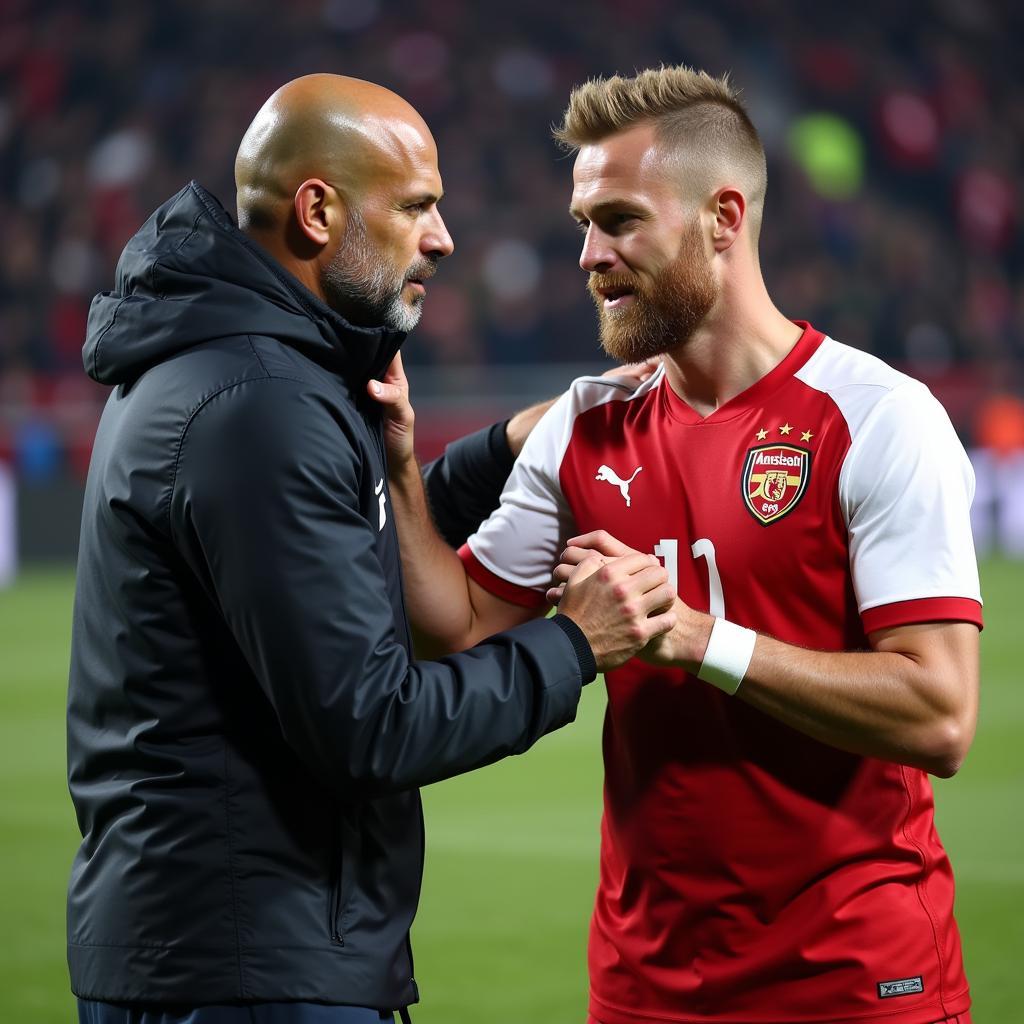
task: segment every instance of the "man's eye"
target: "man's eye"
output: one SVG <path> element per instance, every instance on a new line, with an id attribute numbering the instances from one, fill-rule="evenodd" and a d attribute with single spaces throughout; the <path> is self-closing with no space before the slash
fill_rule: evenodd
<path id="1" fill-rule="evenodd" d="M 589 228 L 589 222 L 583 221 L 577 221 L 576 224 L 577 229 L 583 234 L 586 234 Z"/>

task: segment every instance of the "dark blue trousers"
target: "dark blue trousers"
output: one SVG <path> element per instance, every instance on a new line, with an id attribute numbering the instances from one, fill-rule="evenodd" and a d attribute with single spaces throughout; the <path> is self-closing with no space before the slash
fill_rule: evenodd
<path id="1" fill-rule="evenodd" d="M 243 1005 L 217 1005 L 194 1007 L 143 1006 L 135 1004 L 116 1004 L 78 999 L 79 1024 L 377 1024 L 394 1022 L 394 1014 L 369 1008 L 290 1002 Z"/>

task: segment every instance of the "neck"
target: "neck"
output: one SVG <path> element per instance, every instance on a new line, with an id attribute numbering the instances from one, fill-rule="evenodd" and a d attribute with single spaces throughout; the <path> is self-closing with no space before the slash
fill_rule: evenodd
<path id="1" fill-rule="evenodd" d="M 311 259 L 302 259 L 295 256 L 285 240 L 270 232 L 260 232 L 249 229 L 241 229 L 249 238 L 267 252 L 273 259 L 310 292 L 324 303 L 329 305 L 320 282 L 319 269 L 317 262 Z"/>
<path id="2" fill-rule="evenodd" d="M 771 301 L 758 270 L 744 281 L 726 282 L 716 304 L 689 340 L 667 353 L 664 361 L 667 379 L 674 392 L 701 416 L 707 416 L 755 383 L 777 366 L 792 349 L 801 336 L 801 328 L 786 318 Z"/>

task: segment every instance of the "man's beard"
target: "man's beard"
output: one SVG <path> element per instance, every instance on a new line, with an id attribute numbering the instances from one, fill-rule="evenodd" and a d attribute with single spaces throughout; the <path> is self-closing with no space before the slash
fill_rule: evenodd
<path id="1" fill-rule="evenodd" d="M 401 332 L 409 332 L 418 324 L 422 311 L 423 295 L 417 295 L 410 304 L 402 298 L 403 287 L 411 280 L 424 281 L 436 272 L 437 258 L 422 257 L 404 272 L 396 272 L 369 239 L 364 219 L 354 208 L 350 213 L 344 241 L 322 272 L 321 285 L 328 305 L 359 326 L 382 327 Z"/>
<path id="2" fill-rule="evenodd" d="M 702 244 L 699 221 L 695 220 L 683 235 L 677 256 L 660 271 L 646 288 L 634 275 L 591 273 L 587 287 L 598 309 L 601 345 L 609 356 L 623 363 L 640 362 L 684 344 L 688 341 L 717 301 L 718 287 Z M 622 309 L 606 309 L 604 298 L 598 289 L 625 288 L 633 292 L 633 300 Z"/>

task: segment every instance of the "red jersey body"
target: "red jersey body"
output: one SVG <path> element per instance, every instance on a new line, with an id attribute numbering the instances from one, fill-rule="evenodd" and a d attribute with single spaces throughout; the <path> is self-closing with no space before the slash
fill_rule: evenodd
<path id="1" fill-rule="evenodd" d="M 608 702 L 604 733 L 605 789 L 600 878 L 590 935 L 591 1014 L 604 1024 L 731 1022 L 735 1024 L 877 1021 L 926 1024 L 967 1010 L 969 998 L 953 912 L 953 876 L 934 827 L 931 782 L 919 769 L 846 753 L 815 741 L 679 669 L 658 669 L 635 660 L 607 676 Z M 864 649 L 871 630 L 927 621 L 964 620 L 981 624 L 978 581 L 969 524 L 973 480 L 965 454 L 943 410 L 919 383 L 806 327 L 796 347 L 773 372 L 704 419 L 676 397 L 661 373 L 634 392 L 605 379 L 584 379 L 549 412 L 526 445 L 498 509 L 461 551 L 469 572 L 485 587 L 518 603 L 538 602 L 565 540 L 575 533 L 602 528 L 632 547 L 661 556 L 686 603 L 796 645 L 827 651 Z"/>

